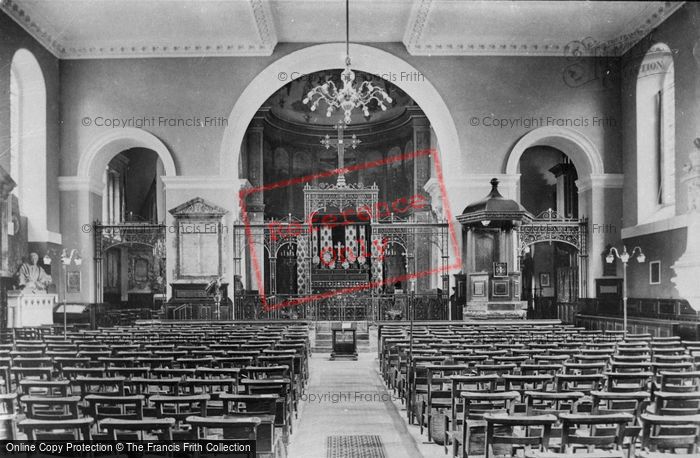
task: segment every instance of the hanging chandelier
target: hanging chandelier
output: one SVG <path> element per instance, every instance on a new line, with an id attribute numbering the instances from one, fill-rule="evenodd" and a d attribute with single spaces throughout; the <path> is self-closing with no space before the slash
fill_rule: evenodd
<path id="1" fill-rule="evenodd" d="M 314 112 L 322 100 L 327 104 L 326 116 L 330 117 L 336 109 L 342 109 L 344 113 L 344 122 L 350 125 L 352 112 L 356 108 L 362 108 L 363 116 L 368 117 L 369 113 L 368 105 L 372 100 L 376 100 L 379 106 L 384 112 L 387 108 L 384 102 L 391 103 L 392 99 L 381 87 L 375 86 L 369 81 L 365 81 L 356 88 L 354 84 L 355 74 L 351 69 L 351 60 L 349 52 L 349 0 L 346 0 L 346 51 L 345 68 L 341 74 L 342 88 L 338 89 L 333 81 L 328 81 L 310 90 L 302 101 L 305 105 L 311 102 L 310 110 Z"/>

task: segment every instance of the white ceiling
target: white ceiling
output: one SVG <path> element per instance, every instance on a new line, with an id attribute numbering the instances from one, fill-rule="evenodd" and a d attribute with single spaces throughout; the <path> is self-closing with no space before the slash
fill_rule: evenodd
<path id="1" fill-rule="evenodd" d="M 344 0 L 0 0 L 0 7 L 55 55 L 64 59 L 178 56 L 253 56 L 270 55 L 278 42 L 321 43 L 343 41 L 345 37 Z M 575 52 L 590 55 L 618 55 L 627 50 L 678 8 L 683 2 L 573 1 L 366 0 L 350 0 L 351 41 L 368 43 L 379 42 L 402 42 L 412 55 L 570 55 Z"/>

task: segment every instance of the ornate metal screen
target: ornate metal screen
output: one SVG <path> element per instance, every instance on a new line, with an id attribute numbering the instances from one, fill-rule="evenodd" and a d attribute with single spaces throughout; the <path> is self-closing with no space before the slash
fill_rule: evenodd
<path id="1" fill-rule="evenodd" d="M 94 243 L 94 256 L 96 268 L 95 281 L 97 298 L 96 302 L 103 302 L 103 292 L 104 282 L 103 262 L 106 252 L 111 248 L 118 246 L 146 247 L 152 254 L 153 263 L 146 269 L 145 276 L 153 292 L 160 293 L 164 291 L 165 285 L 165 276 L 164 272 L 166 255 L 165 243 L 166 229 L 165 225 L 137 223 L 128 223 L 113 225 L 103 225 L 98 221 L 93 223 Z"/>
<path id="2" fill-rule="evenodd" d="M 588 258 L 587 247 L 588 225 L 586 219 L 566 218 L 559 215 L 556 211 L 550 209 L 541 213 L 530 223 L 522 225 L 518 231 L 518 246 L 520 254 L 528 246 L 540 242 L 560 242 L 573 246 L 578 251 L 579 261 L 579 288 L 580 294 L 586 295 L 587 287 Z"/>

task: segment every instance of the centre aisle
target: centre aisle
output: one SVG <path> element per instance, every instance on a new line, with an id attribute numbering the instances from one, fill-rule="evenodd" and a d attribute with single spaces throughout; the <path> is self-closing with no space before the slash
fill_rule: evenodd
<path id="1" fill-rule="evenodd" d="M 418 451 L 425 445 L 417 445 L 416 440 L 408 430 L 405 418 L 405 411 L 400 411 L 392 400 L 392 393 L 386 389 L 381 379 L 375 353 L 360 353 L 358 361 L 335 360 L 330 362 L 328 354 L 317 353 L 310 359 L 310 378 L 308 387 L 300 402 L 300 420 L 292 435 L 289 450 L 289 458 L 334 457 L 423 457 L 425 452 Z M 442 448 L 432 445 L 435 449 L 435 456 L 442 456 Z"/>

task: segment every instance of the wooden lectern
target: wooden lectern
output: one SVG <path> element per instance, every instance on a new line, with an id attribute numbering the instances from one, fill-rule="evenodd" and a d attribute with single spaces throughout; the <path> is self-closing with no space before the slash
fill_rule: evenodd
<path id="1" fill-rule="evenodd" d="M 356 330 L 357 328 L 356 323 L 333 323 L 332 328 L 332 347 L 331 360 L 334 360 L 339 357 L 344 358 L 350 358 L 354 360 L 358 359 L 357 347 Z"/>

